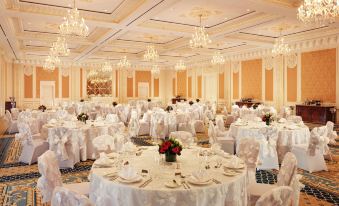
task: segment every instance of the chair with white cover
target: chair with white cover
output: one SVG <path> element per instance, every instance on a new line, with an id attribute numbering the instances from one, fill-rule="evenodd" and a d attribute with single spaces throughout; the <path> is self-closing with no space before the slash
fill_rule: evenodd
<path id="1" fill-rule="evenodd" d="M 287 121 L 292 122 L 297 124 L 302 122 L 302 117 L 300 116 L 292 115 L 288 117 L 287 120 Z"/>
<path id="2" fill-rule="evenodd" d="M 255 204 L 255 206 L 269 206 L 267 205 L 274 206 L 289 206 L 291 202 L 291 199 L 293 192 L 292 188 L 287 186 L 282 186 L 278 187 L 268 191 L 261 196 L 257 201 Z"/>
<path id="3" fill-rule="evenodd" d="M 18 108 L 11 108 L 11 115 L 13 120 L 17 120 L 19 115 L 19 113 L 20 113 Z"/>
<path id="4" fill-rule="evenodd" d="M 239 158 L 243 159 L 247 167 L 247 172 L 248 182 L 251 183 L 255 183 L 256 181 L 256 177 L 255 177 L 259 154 L 260 149 L 260 145 L 258 141 L 254 138 L 241 138 L 237 147 L 236 153 Z"/>
<path id="5" fill-rule="evenodd" d="M 330 121 L 329 120 L 326 124 L 327 130 L 327 136 L 329 139 L 329 143 L 332 144 L 336 144 L 337 133 L 338 132 L 334 131 L 334 123 Z"/>
<path id="6" fill-rule="evenodd" d="M 132 111 L 132 113 L 129 123 L 128 127 L 128 131 L 129 137 L 137 137 L 139 132 L 140 126 L 137 112 L 136 111 Z"/>
<path id="7" fill-rule="evenodd" d="M 88 196 L 89 192 L 89 182 L 76 183 L 72 184 L 64 184 L 62 183 L 61 174 L 59 168 L 58 161 L 54 152 L 50 150 L 48 150 L 38 158 L 38 169 L 41 176 L 38 180 L 37 183 L 37 187 L 40 191 L 42 195 L 42 203 L 46 203 L 51 201 L 53 192 L 54 190 L 57 186 L 61 186 L 66 188 L 79 194 Z"/>
<path id="8" fill-rule="evenodd" d="M 7 131 L 9 134 L 16 133 L 18 132 L 17 121 L 18 120 L 13 120 L 11 113 L 7 110 L 5 112 L 5 117 L 8 122 L 9 128 L 8 126 Z"/>
<path id="9" fill-rule="evenodd" d="M 275 184 L 265 184 L 253 182 L 249 184 L 248 189 L 248 194 L 250 198 L 250 202 L 252 203 L 257 201 L 263 194 L 269 190 L 276 188 L 280 186 L 289 186 L 291 187 L 295 185 L 296 178 L 297 172 L 297 160 L 294 154 L 290 152 L 288 152 L 284 157 L 279 173 L 277 176 L 277 183 Z M 296 190 L 300 188 L 295 188 L 293 187 L 294 192 L 298 192 Z M 297 205 L 297 203 L 293 203 L 293 205 Z M 292 201 L 295 202 L 295 200 Z"/>
<path id="10" fill-rule="evenodd" d="M 235 142 L 233 138 L 228 136 L 228 133 L 223 136 L 219 136 L 217 130 L 214 125 L 212 121 L 209 122 L 208 135 L 210 144 L 219 144 L 222 150 L 230 154 L 234 154 L 234 148 Z"/>
<path id="11" fill-rule="evenodd" d="M 231 109 L 231 114 L 236 117 L 239 117 L 240 115 L 240 109 L 238 105 L 232 105 L 232 109 L 231 107 L 232 111 Z"/>
<path id="12" fill-rule="evenodd" d="M 20 132 L 15 135 L 15 139 L 21 141 L 22 146 L 23 148 L 21 154 L 19 158 L 19 162 L 30 164 L 37 162 L 39 156 L 43 154 L 44 152 L 48 150 L 49 146 L 48 142 L 44 140 L 43 140 L 37 136 L 34 137 L 32 136 L 30 128 L 28 124 L 23 122 L 19 122 L 21 123 L 18 123 L 19 131 Z"/>
<path id="13" fill-rule="evenodd" d="M 138 135 L 149 135 L 150 133 L 150 127 L 151 123 L 150 125 L 151 119 L 151 112 L 149 111 L 145 113 L 144 114 L 141 120 L 139 120 L 139 130 Z"/>
<path id="14" fill-rule="evenodd" d="M 59 162 L 59 167 L 64 168 L 73 168 L 76 163 L 80 162 L 80 152 L 79 141 L 78 136 L 74 136 L 72 130 L 64 127 L 60 128 L 53 128 L 49 129 L 49 134 L 48 139 L 49 145 L 49 149 L 55 152 L 56 155 Z"/>
<path id="15" fill-rule="evenodd" d="M 194 139 L 191 133 L 186 131 L 174 131 L 176 132 L 171 132 L 169 136 L 171 138 L 177 139 L 178 140 L 182 143 L 184 147 L 188 147 L 190 146 L 194 143 Z"/>
<path id="16" fill-rule="evenodd" d="M 270 169 L 274 169 L 279 170 L 279 166 L 277 150 L 278 130 L 276 127 L 264 127 L 259 130 L 259 131 L 262 135 L 262 136 L 256 138 L 259 139 L 260 143 L 260 147 L 259 160 L 260 164 L 257 167 L 257 169 L 267 170 Z"/>
<path id="17" fill-rule="evenodd" d="M 67 188 L 59 186 L 56 186 L 54 190 L 52 196 L 51 202 L 51 206 L 94 206 L 94 205 L 89 199 L 89 198 L 84 195 L 78 194 L 77 192 L 70 190 Z"/>
<path id="18" fill-rule="evenodd" d="M 308 145 L 305 144 L 295 145 L 292 147 L 292 151 L 298 159 L 298 167 L 311 173 L 313 172 L 320 171 L 324 170 L 327 171 L 327 167 L 324 158 L 322 150 L 323 150 L 321 143 L 321 138 L 319 133 L 321 129 L 322 128 L 314 128 L 311 132 L 309 143 Z"/>
<path id="19" fill-rule="evenodd" d="M 228 131 L 226 131 L 226 128 L 225 128 L 223 116 L 217 116 L 216 119 L 216 124 L 217 136 L 228 136 Z"/>
<path id="20" fill-rule="evenodd" d="M 203 120 L 200 120 L 200 116 L 199 111 L 198 109 L 194 110 L 193 110 L 191 114 L 191 121 L 193 122 L 194 128 L 196 133 L 204 133 L 205 131 L 204 123 Z"/>
<path id="21" fill-rule="evenodd" d="M 177 118 L 177 123 L 178 125 L 177 130 L 180 131 L 185 131 L 190 132 L 194 137 L 196 134 L 195 128 L 194 121 L 192 121 L 190 116 L 188 114 L 184 113 L 181 114 L 178 114 L 180 118 L 178 120 L 178 115 Z M 181 119 L 182 117 L 183 115 L 183 120 Z"/>
<path id="22" fill-rule="evenodd" d="M 116 150 L 115 146 L 116 147 L 115 143 L 116 141 L 114 137 L 109 135 L 100 135 L 102 136 L 95 137 L 92 141 L 93 146 L 95 151 L 94 152 L 96 157 L 98 157 L 101 152 L 109 153 Z"/>
<path id="23" fill-rule="evenodd" d="M 106 117 L 105 121 L 111 123 L 119 123 L 120 121 L 118 115 L 114 114 L 107 114 Z"/>

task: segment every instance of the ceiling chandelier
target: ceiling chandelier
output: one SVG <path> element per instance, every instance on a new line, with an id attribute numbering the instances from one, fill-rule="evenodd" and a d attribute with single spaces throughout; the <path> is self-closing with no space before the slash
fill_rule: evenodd
<path id="1" fill-rule="evenodd" d="M 59 26 L 59 30 L 62 35 L 76 35 L 85 37 L 88 36 L 89 32 L 89 28 L 88 27 L 85 23 L 84 19 L 81 16 L 80 18 L 80 14 L 78 10 L 75 6 L 75 0 L 74 1 L 74 7 L 70 10 L 68 10 L 67 15 L 68 16 L 64 17 L 64 22 Z"/>
<path id="2" fill-rule="evenodd" d="M 44 70 L 49 71 L 51 72 L 55 70 L 56 66 L 60 64 L 60 61 L 59 57 L 54 55 L 50 54 L 45 60 L 43 67 Z"/>
<path id="3" fill-rule="evenodd" d="M 335 0 L 304 0 L 304 3 L 298 8 L 298 12 L 297 15 L 298 19 L 305 23 L 312 23 L 323 24 L 328 22 L 331 23 L 335 22 L 335 18 L 339 15 L 339 1 Z"/>
<path id="4" fill-rule="evenodd" d="M 178 71 L 184 71 L 186 68 L 186 66 L 184 62 L 182 61 L 184 60 L 179 60 L 179 62 L 177 62 L 176 66 L 175 64 L 175 70 Z"/>
<path id="5" fill-rule="evenodd" d="M 155 78 L 158 78 L 159 73 L 160 75 L 160 70 L 158 66 L 159 65 L 152 65 L 151 74 L 154 75 Z"/>
<path id="6" fill-rule="evenodd" d="M 128 61 L 126 56 L 123 56 L 120 60 L 117 65 L 119 68 L 129 68 L 131 65 L 129 61 Z"/>
<path id="7" fill-rule="evenodd" d="M 209 36 L 205 30 L 205 29 L 201 24 L 201 22 L 202 14 L 199 15 L 200 19 L 200 26 L 195 28 L 195 32 L 196 33 L 192 34 L 192 38 L 189 42 L 191 48 L 203 48 L 207 46 L 208 44 L 212 42 Z"/>
<path id="8" fill-rule="evenodd" d="M 213 56 L 211 61 L 212 65 L 223 64 L 224 64 L 225 60 L 223 55 L 220 55 L 222 54 L 218 51 L 219 52 L 215 52 Z"/>
<path id="9" fill-rule="evenodd" d="M 57 55 L 64 56 L 69 56 L 70 52 L 70 49 L 68 49 L 68 44 L 67 46 L 66 38 L 64 37 L 58 37 L 56 42 L 53 42 L 52 46 L 51 51 L 53 54 L 59 56 Z"/>
<path id="10" fill-rule="evenodd" d="M 273 47 L 272 52 L 273 56 L 284 55 L 285 55 L 285 56 L 290 54 L 291 53 L 291 49 L 289 45 L 288 44 L 284 42 L 284 38 L 281 34 L 282 30 L 282 28 L 280 28 L 280 35 L 275 41 L 275 43 Z"/>
<path id="11" fill-rule="evenodd" d="M 102 72 L 111 72 L 112 70 L 112 66 L 110 62 L 108 61 L 104 62 L 104 63 L 101 69 Z"/>
<path id="12" fill-rule="evenodd" d="M 157 51 L 154 46 L 155 45 L 149 45 L 148 44 L 147 49 L 143 57 L 145 61 L 152 61 L 154 62 L 158 60 L 159 58 L 158 52 Z"/>

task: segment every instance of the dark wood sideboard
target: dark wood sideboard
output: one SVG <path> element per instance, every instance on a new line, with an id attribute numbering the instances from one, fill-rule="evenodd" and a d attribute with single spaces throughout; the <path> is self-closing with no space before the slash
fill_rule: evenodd
<path id="1" fill-rule="evenodd" d="M 303 121 L 305 122 L 318 123 L 322 124 L 326 124 L 327 121 L 331 121 L 335 122 L 336 120 L 336 113 L 331 112 L 332 109 L 333 111 L 334 106 L 322 106 L 304 105 L 296 105 L 296 115 L 301 116 Z"/>
<path id="2" fill-rule="evenodd" d="M 11 111 L 12 108 L 16 108 L 16 102 L 13 102 L 13 105 L 11 101 L 5 101 L 5 110 L 7 110 Z"/>
<path id="3" fill-rule="evenodd" d="M 253 102 L 255 101 L 251 102 L 247 102 L 237 101 L 236 104 L 237 105 L 240 107 L 244 106 L 245 105 L 249 108 L 253 106 L 254 105 L 258 105 L 262 103 L 260 102 Z"/>
<path id="4" fill-rule="evenodd" d="M 186 98 L 180 97 L 175 97 L 177 98 L 172 98 L 172 104 L 176 104 L 176 102 L 181 102 L 182 100 L 186 101 Z"/>

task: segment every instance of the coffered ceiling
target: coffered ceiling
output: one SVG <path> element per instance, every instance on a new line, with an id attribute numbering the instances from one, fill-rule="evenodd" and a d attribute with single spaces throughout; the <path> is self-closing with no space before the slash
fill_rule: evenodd
<path id="1" fill-rule="evenodd" d="M 227 56 L 272 47 L 275 39 L 280 35 L 279 28 L 284 28 L 283 33 L 286 37 L 286 41 L 290 43 L 305 40 L 312 39 L 339 33 L 338 23 L 325 26 L 305 25 L 298 21 L 296 17 L 297 8 L 302 1 L 296 0 L 76 0 L 75 4 L 89 27 L 89 36 L 85 38 L 74 36 L 66 37 L 71 53 L 70 57 L 61 57 L 62 61 L 70 62 L 89 63 L 103 62 L 106 58 L 116 62 L 125 54 L 135 66 L 144 63 L 142 59 L 147 45 L 151 43 L 155 44 L 160 56 L 159 65 L 174 65 L 179 59 L 183 59 L 188 63 L 210 58 L 216 50 Z M 67 12 L 73 5 L 73 0 L 0 0 L 0 46 L 6 50 L 14 59 L 24 59 L 43 60 L 46 56 L 52 43 L 58 36 L 58 28 Z M 212 41 L 208 48 L 197 50 L 189 49 L 189 41 L 195 27 L 199 25 L 199 17 L 202 13 L 202 23 L 207 29 Z"/>

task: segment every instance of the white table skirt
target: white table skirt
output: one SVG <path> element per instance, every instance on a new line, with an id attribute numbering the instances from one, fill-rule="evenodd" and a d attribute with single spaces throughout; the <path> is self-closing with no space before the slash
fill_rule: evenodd
<path id="1" fill-rule="evenodd" d="M 191 189 L 186 190 L 182 187 L 175 189 L 165 188 L 164 182 L 173 180 L 175 171 L 173 165 L 157 165 L 154 160 L 154 156 L 158 155 L 157 147 L 151 147 L 143 152 L 141 156 L 130 156 L 126 158 L 133 167 L 140 173 L 142 169 L 146 169 L 150 171 L 153 181 L 144 188 L 139 188 L 143 181 L 137 183 L 127 184 L 121 183 L 117 180 L 111 181 L 105 178 L 105 174 L 118 171 L 116 167 L 108 168 L 97 168 L 93 167 L 90 176 L 90 200 L 97 205 L 106 206 L 114 205 L 133 206 L 143 206 L 150 205 L 159 206 L 163 205 L 170 206 L 193 206 L 204 206 L 208 205 L 219 206 L 229 205 L 236 206 L 247 205 L 246 176 L 246 170 L 234 177 L 228 177 L 223 174 L 223 168 L 214 168 L 213 158 L 217 158 L 220 156 L 215 156 L 211 157 L 211 169 L 208 170 L 210 177 L 219 180 L 221 184 L 212 183 L 205 186 L 197 186 L 190 184 Z M 184 149 L 181 156 L 178 156 L 177 161 L 180 165 L 181 174 L 188 175 L 199 168 L 199 162 L 197 158 L 197 149 Z M 224 163 L 229 160 L 222 158 Z"/>

